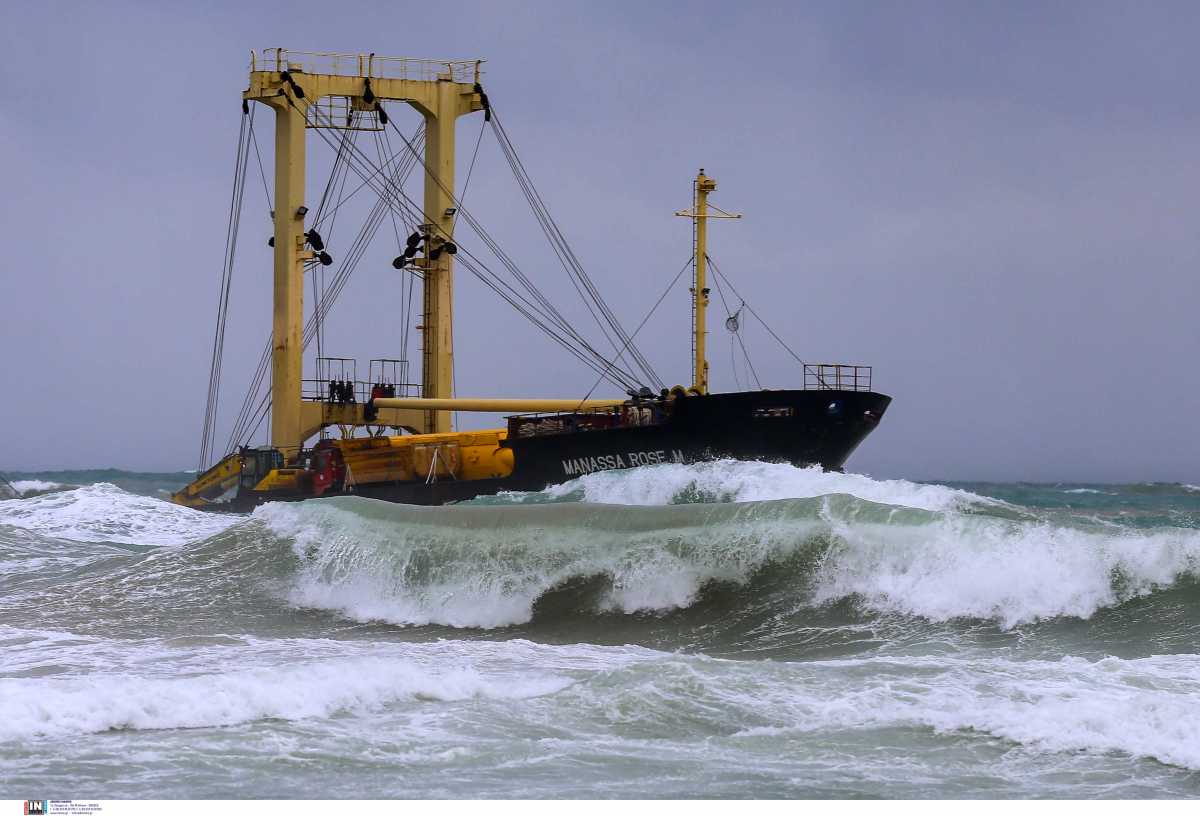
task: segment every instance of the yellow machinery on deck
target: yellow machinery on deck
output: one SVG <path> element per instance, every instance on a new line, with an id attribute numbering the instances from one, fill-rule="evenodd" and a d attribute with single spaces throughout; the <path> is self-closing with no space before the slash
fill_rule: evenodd
<path id="1" fill-rule="evenodd" d="M 172 496 L 172 501 L 181 505 L 198 508 L 215 501 L 238 487 L 243 461 L 241 452 L 228 455 Z"/>

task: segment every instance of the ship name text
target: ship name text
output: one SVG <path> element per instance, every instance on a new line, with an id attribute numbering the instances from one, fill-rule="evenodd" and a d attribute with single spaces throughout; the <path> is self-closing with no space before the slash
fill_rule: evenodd
<path id="1" fill-rule="evenodd" d="M 679 450 L 668 451 L 659 450 L 655 451 L 632 451 L 624 454 L 616 453 L 562 460 L 562 465 L 567 476 L 576 476 L 604 470 L 621 469 L 670 462 L 681 463 L 685 461 L 683 452 Z"/>

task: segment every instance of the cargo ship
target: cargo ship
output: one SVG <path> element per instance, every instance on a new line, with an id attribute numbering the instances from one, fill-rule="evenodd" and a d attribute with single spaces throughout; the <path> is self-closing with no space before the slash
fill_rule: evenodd
<path id="1" fill-rule="evenodd" d="M 536 490 L 599 471 L 721 459 L 761 460 L 838 469 L 881 420 L 892 398 L 873 390 L 871 366 L 804 362 L 798 355 L 795 387 L 710 393 L 707 351 L 710 283 L 724 279 L 708 254 L 708 224 L 712 219 L 739 218 L 708 201 L 717 183 L 701 169 L 693 182 L 691 207 L 674 214 L 690 219 L 693 227 L 690 269 L 692 371 L 689 385 L 666 385 L 605 301 L 548 211 L 482 85 L 482 63 L 270 50 L 251 54 L 249 88 L 245 90 L 198 477 L 171 497 L 178 504 L 200 509 L 245 512 L 265 502 L 348 494 L 411 504 L 441 504 L 504 491 Z M 453 276 L 462 266 L 535 324 L 552 341 L 598 374 L 597 384 L 623 392 L 613 397 L 481 398 L 453 394 Z M 216 434 L 227 311 L 243 200 L 252 154 L 268 187 L 253 123 L 259 105 L 274 113 L 274 190 L 266 189 L 273 226 L 273 317 L 271 334 L 223 455 L 216 457 Z M 357 360 L 316 354 L 312 378 L 303 378 L 305 349 L 322 335 L 321 322 L 383 219 L 406 224 L 392 266 L 420 286 L 421 382 L 409 384 L 407 357 L 372 359 L 365 379 L 358 375 Z M 490 127 L 552 249 L 612 350 L 607 353 L 552 304 L 471 212 L 456 185 L 455 123 L 467 115 L 478 115 Z M 376 196 L 367 222 L 337 267 L 324 230 L 346 197 L 347 178 Z M 306 139 L 316 133 L 335 153 L 331 177 L 316 208 L 306 205 Z M 452 416 L 462 411 L 506 415 L 503 428 L 453 431 Z M 422 121 L 411 137 L 400 131 L 387 109 L 392 103 L 414 107 Z M 333 266 L 335 284 L 316 287 L 312 316 L 304 317 L 305 281 Z M 423 175 L 423 201 L 408 196 L 403 182 L 413 170 Z M 725 328 L 736 333 L 745 310 L 758 316 L 744 301 L 726 317 Z M 249 443 L 264 419 L 269 420 L 268 444 Z M 458 224 L 466 222 L 476 240 L 455 238 Z M 361 145 L 362 133 L 375 140 L 377 157 Z"/>

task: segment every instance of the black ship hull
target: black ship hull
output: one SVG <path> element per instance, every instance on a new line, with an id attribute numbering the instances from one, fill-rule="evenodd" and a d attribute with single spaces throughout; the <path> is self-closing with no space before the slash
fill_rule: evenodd
<path id="1" fill-rule="evenodd" d="M 370 498 L 417 505 L 438 505 L 506 491 L 537 491 L 596 471 L 624 469 L 664 463 L 689 463 L 722 459 L 757 460 L 841 470 L 850 455 L 878 424 L 892 399 L 876 392 L 822 389 L 743 392 L 690 397 L 674 401 L 669 413 L 660 414 L 653 407 L 641 409 L 648 419 L 646 423 L 600 428 L 570 421 L 573 415 L 528 420 L 534 426 L 510 419 L 510 436 L 503 444 L 514 452 L 514 469 L 508 477 L 492 479 L 381 482 L 355 485 L 344 492 Z M 299 500 L 310 496 L 242 491 L 228 509 L 246 511 L 266 501 Z"/>

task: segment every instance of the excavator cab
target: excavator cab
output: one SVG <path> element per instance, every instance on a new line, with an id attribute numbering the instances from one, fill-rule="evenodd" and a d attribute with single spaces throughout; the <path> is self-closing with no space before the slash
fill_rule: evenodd
<path id="1" fill-rule="evenodd" d="M 273 470 L 285 467 L 284 455 L 278 449 L 267 447 L 259 448 L 243 448 L 242 453 L 243 462 L 240 479 L 240 486 L 246 490 L 251 490 L 268 474 Z"/>

